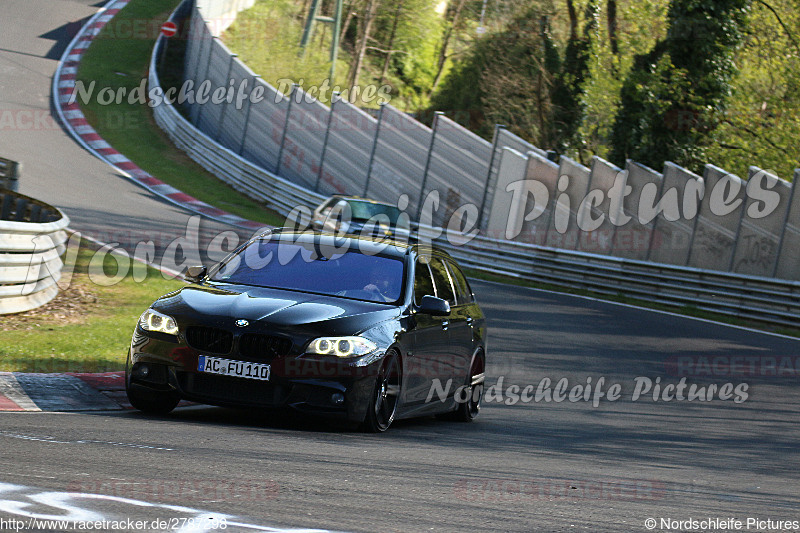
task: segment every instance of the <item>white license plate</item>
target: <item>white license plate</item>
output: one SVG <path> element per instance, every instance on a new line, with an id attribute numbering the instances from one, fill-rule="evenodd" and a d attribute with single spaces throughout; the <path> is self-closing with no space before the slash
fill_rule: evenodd
<path id="1" fill-rule="evenodd" d="M 237 361 L 201 355 L 198 360 L 198 371 L 201 372 L 259 380 L 269 380 L 270 374 L 270 364 L 265 364 Z"/>

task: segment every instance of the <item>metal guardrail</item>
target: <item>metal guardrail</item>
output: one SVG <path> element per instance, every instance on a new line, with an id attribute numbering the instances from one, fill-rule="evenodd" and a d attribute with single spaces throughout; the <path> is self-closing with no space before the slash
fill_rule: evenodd
<path id="1" fill-rule="evenodd" d="M 61 258 L 68 238 L 65 229 L 69 223 L 69 218 L 52 206 L 8 190 L 0 190 L 0 314 L 23 312 L 40 306 L 55 298 L 59 289 L 57 283 L 60 279 L 63 265 Z"/>
<path id="2" fill-rule="evenodd" d="M 453 245 L 440 236 L 432 241 L 448 250 L 463 266 L 484 272 L 509 276 L 564 288 L 589 290 L 594 293 L 632 298 L 647 302 L 678 306 L 684 306 L 743 319 L 796 327 L 800 324 L 800 282 L 744 275 L 641 261 L 490 239 L 479 236 L 462 245 Z M 433 235 L 431 228 L 422 228 L 421 235 Z"/>
<path id="3" fill-rule="evenodd" d="M 18 191 L 19 175 L 21 165 L 17 162 L 4 158 L 0 158 L 0 188 L 4 188 L 13 191 Z"/>
<path id="4" fill-rule="evenodd" d="M 441 228 L 417 226 L 420 238 L 427 238 L 446 249 L 464 266 L 488 273 L 505 275 L 565 288 L 590 290 L 594 293 L 627 297 L 665 305 L 685 306 L 739 318 L 796 327 L 800 316 L 800 282 L 759 277 L 634 260 L 494 239 L 478 236 L 459 246 L 452 243 L 466 240 L 463 236 L 450 234 L 450 240 L 441 235 Z M 202 166 L 235 188 L 285 215 L 300 205 L 311 207 L 318 205 L 324 196 L 292 183 L 258 166 L 227 149 L 197 129 L 169 103 L 154 107 L 155 120 L 175 144 Z M 165 38 L 160 37 L 152 54 L 149 81 L 151 89 L 160 85 L 156 66 Z"/>

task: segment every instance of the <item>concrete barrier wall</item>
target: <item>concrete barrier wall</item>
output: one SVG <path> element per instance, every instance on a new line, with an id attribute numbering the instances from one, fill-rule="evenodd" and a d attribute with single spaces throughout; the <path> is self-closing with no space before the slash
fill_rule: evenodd
<path id="1" fill-rule="evenodd" d="M 380 118 L 380 127 L 377 137 L 369 182 L 366 195 L 370 197 L 392 199 L 394 194 L 406 195 L 409 212 L 416 208 L 421 200 L 420 188 L 425 176 L 427 158 L 431 143 L 432 130 L 404 113 L 388 104 L 382 107 Z"/>
<path id="2" fill-rule="evenodd" d="M 688 266 L 713 270 L 730 271 L 744 205 L 745 182 L 738 177 L 712 165 L 706 165 L 704 176 L 705 192 L 697 218 Z"/>
<path id="3" fill-rule="evenodd" d="M 646 205 L 640 205 L 640 212 L 656 204 L 650 200 L 662 201 L 662 206 L 678 205 L 678 209 L 659 210 L 654 221 L 653 233 L 647 259 L 654 262 L 683 266 L 687 265 L 692 244 L 697 211 L 704 189 L 704 183 L 702 177 L 671 163 L 667 163 L 664 168 L 663 179 L 660 189 L 655 184 L 646 186 L 639 201 Z M 686 206 L 695 206 L 693 213 L 687 212 Z"/>
<path id="4" fill-rule="evenodd" d="M 749 170 L 748 184 L 754 186 L 759 179 L 766 183 L 765 187 L 777 195 L 777 207 L 766 215 L 768 205 L 761 200 L 748 197 L 745 204 L 735 250 L 731 271 L 742 274 L 761 275 L 775 271 L 777 264 L 780 239 L 790 204 L 792 188 L 790 184 L 767 172 L 752 166 Z"/>
<path id="5" fill-rule="evenodd" d="M 477 206 L 481 204 L 488 174 L 488 164 L 491 154 L 491 144 L 448 118 L 439 114 L 434 125 L 433 139 L 423 194 L 423 198 L 434 191 L 438 192 L 440 204 L 445 208 L 437 210 L 433 219 L 433 225 L 447 226 L 451 215 L 460 205 L 471 204 Z M 421 211 L 416 214 L 421 215 Z"/>
<path id="6" fill-rule="evenodd" d="M 618 222 L 621 205 L 618 201 L 613 203 L 617 212 L 611 212 L 611 200 L 612 188 L 619 177 L 624 180 L 624 173 L 621 169 L 599 157 L 593 157 L 592 161 L 590 181 L 588 189 L 592 192 L 582 201 L 578 219 L 582 221 L 578 243 L 578 249 L 592 253 L 609 254 L 612 250 L 616 227 L 614 223 Z"/>
<path id="7" fill-rule="evenodd" d="M 577 250 L 580 234 L 578 223 L 584 223 L 578 219 L 580 207 L 588 191 L 591 174 L 589 169 L 567 157 L 561 157 L 559 169 L 559 178 L 557 182 L 555 194 L 552 199 L 553 223 L 547 234 L 547 246 L 564 249 Z"/>
<path id="8" fill-rule="evenodd" d="M 553 225 L 553 199 L 557 191 L 557 183 L 559 175 L 559 166 L 542 155 L 540 151 L 532 151 L 527 153 L 528 162 L 526 172 L 525 191 L 527 195 L 526 200 L 525 214 L 521 226 L 521 235 L 513 238 L 516 240 L 544 246 L 547 241 L 547 236 Z"/>
<path id="9" fill-rule="evenodd" d="M 708 164 L 702 177 L 668 162 L 661 173 L 629 161 L 623 171 L 597 157 L 592 160 L 591 169 L 562 155 L 558 166 L 548 161 L 546 153 L 498 125 L 491 143 L 480 138 L 447 117 L 437 114 L 431 129 L 387 104 L 370 114 L 341 99 L 329 106 L 306 101 L 298 88 L 287 97 L 261 80 L 216 38 L 230 24 L 239 10 L 249 7 L 254 0 L 197 0 L 190 24 L 184 76 L 198 85 L 208 79 L 216 87 L 248 81 L 248 92 L 257 86 L 265 97 L 259 103 L 189 105 L 186 110 L 192 124 L 228 150 L 258 166 L 318 195 L 337 193 L 363 195 L 404 206 L 412 218 L 418 218 L 426 198 L 437 195 L 439 208 L 425 222 L 446 226 L 458 208 L 471 204 L 478 214 L 477 226 L 488 236 L 512 234 L 515 240 L 550 247 L 681 266 L 800 280 L 800 202 L 792 185 L 773 176 L 761 178 L 779 204 L 765 216 L 752 216 L 765 201 L 747 193 L 747 182 Z M 538 217 L 530 216 L 534 190 L 549 193 Z M 540 185 L 524 184 L 524 198 L 514 199 L 515 183 L 536 180 Z M 749 179 L 756 178 L 760 170 L 751 170 Z M 591 222 L 602 217 L 596 228 Z"/>
<path id="10" fill-rule="evenodd" d="M 800 280 L 800 187 L 793 187 L 790 204 L 788 208 L 788 215 L 784 223 L 780 243 L 777 267 L 775 271 L 775 277 L 783 279 Z M 798 183 L 800 179 L 800 169 L 795 171 L 794 184 Z"/>
<path id="11" fill-rule="evenodd" d="M 542 150 L 509 131 L 503 126 L 497 125 L 495 129 L 492 145 L 491 166 L 489 177 L 487 181 L 480 211 L 484 213 L 492 203 L 495 192 L 497 188 L 497 176 L 502 150 L 507 147 L 511 148 L 522 154 L 527 154 L 531 152 L 542 158 L 546 158 L 546 152 Z M 483 217 L 484 228 L 488 221 L 488 217 Z"/>
<path id="12" fill-rule="evenodd" d="M 499 157 L 497 180 L 497 188 L 491 208 L 491 215 L 488 224 L 488 232 L 494 237 L 500 239 L 509 239 L 518 235 L 521 231 L 526 212 L 527 189 L 518 177 L 525 172 L 528 162 L 527 157 L 512 148 L 505 147 Z M 521 186 L 525 193 L 515 193 L 515 185 Z M 510 213 L 504 217 L 503 213 Z"/>
<path id="13" fill-rule="evenodd" d="M 621 212 L 617 214 L 617 227 L 610 255 L 631 259 L 646 260 L 650 249 L 655 223 L 655 219 L 643 223 L 639 215 L 640 200 L 646 186 L 660 192 L 664 176 L 650 168 L 629 160 L 626 163 L 627 178 L 624 185 L 631 190 L 622 189 L 619 193 L 622 197 L 621 202 Z"/>

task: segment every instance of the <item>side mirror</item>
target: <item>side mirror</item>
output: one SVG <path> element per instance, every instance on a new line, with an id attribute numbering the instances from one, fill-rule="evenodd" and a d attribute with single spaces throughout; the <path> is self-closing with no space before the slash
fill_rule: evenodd
<path id="1" fill-rule="evenodd" d="M 419 313 L 426 314 L 433 316 L 446 316 L 450 314 L 450 306 L 448 302 L 440 298 L 429 295 L 424 295 L 422 298 L 418 311 Z"/>
<path id="2" fill-rule="evenodd" d="M 185 280 L 191 283 L 200 283 L 207 273 L 207 268 L 204 266 L 192 266 L 188 267 L 187 271 L 184 277 Z"/>

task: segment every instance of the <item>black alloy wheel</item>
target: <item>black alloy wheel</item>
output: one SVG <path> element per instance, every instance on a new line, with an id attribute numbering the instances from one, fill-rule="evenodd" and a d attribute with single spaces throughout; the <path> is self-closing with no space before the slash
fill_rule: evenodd
<path id="1" fill-rule="evenodd" d="M 481 402 L 484 390 L 485 372 L 485 363 L 482 353 L 477 353 L 474 357 L 470 367 L 470 371 L 466 379 L 466 387 L 463 398 L 467 401 L 458 404 L 457 410 L 452 413 L 452 420 L 464 422 L 469 422 L 475 419 L 480 412 Z"/>
<path id="2" fill-rule="evenodd" d="M 394 419 L 400 394 L 401 376 L 400 357 L 395 351 L 391 351 L 385 356 L 383 364 L 377 378 L 372 400 L 363 424 L 363 429 L 368 432 L 382 432 L 387 430 Z"/>

